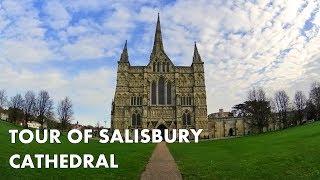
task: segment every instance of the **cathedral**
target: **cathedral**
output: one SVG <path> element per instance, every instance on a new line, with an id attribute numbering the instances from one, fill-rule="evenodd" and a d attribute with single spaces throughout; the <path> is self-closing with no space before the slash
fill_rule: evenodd
<path id="1" fill-rule="evenodd" d="M 163 45 L 159 15 L 158 14 L 153 46 L 149 62 L 146 66 L 134 66 L 130 65 L 129 57 L 127 47 L 127 41 L 125 44 L 118 63 L 116 88 L 114 98 L 112 103 L 111 118 L 111 129 L 118 129 L 123 132 L 124 129 L 167 129 L 170 131 L 173 129 L 203 129 L 201 137 L 205 138 L 209 137 L 208 126 L 206 97 L 206 93 L 204 71 L 204 65 L 195 43 L 192 62 L 190 56 L 190 66 L 176 66 L 167 55 Z"/>

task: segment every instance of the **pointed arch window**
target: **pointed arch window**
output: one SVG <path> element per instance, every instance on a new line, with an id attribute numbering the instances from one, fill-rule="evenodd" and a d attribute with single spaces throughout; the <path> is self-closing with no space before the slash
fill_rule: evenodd
<path id="1" fill-rule="evenodd" d="M 136 127 L 136 114 L 132 114 L 132 127 Z"/>
<path id="2" fill-rule="evenodd" d="M 157 72 L 160 72 L 161 65 L 159 61 L 157 64 Z"/>
<path id="3" fill-rule="evenodd" d="M 154 81 L 151 83 L 150 92 L 150 104 L 153 105 L 171 105 L 173 102 L 172 97 L 173 99 L 172 88 L 172 82 L 165 82 L 165 81 L 164 77 L 161 77 L 157 80 L 159 81 Z"/>
<path id="4" fill-rule="evenodd" d="M 137 125 L 138 127 L 141 126 L 141 118 L 140 114 L 137 114 L 136 119 L 137 117 Z"/>
<path id="5" fill-rule="evenodd" d="M 171 90 L 172 92 L 171 88 L 171 84 L 169 81 L 167 84 L 167 104 L 171 105 L 170 104 L 172 103 L 172 93 Z"/>
<path id="6" fill-rule="evenodd" d="M 166 63 L 163 63 L 162 66 L 162 72 L 166 72 Z"/>
<path id="7" fill-rule="evenodd" d="M 165 104 L 165 82 L 163 77 L 160 77 L 158 83 L 158 104 L 163 105 Z"/>
<path id="8" fill-rule="evenodd" d="M 183 125 L 191 125 L 191 116 L 189 112 L 185 112 L 183 115 L 182 119 L 183 123 Z"/>
<path id="9" fill-rule="evenodd" d="M 153 81 L 151 87 L 151 104 L 156 105 L 157 103 L 157 85 L 155 81 Z"/>
<path id="10" fill-rule="evenodd" d="M 141 125 L 141 117 L 139 113 L 133 113 L 132 116 L 132 127 L 135 128 L 142 126 Z"/>

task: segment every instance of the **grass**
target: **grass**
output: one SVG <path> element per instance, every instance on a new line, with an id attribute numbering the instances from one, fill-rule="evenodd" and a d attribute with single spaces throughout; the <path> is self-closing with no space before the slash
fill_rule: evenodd
<path id="1" fill-rule="evenodd" d="M 40 144 L 32 143 L 27 145 L 19 143 L 13 144 L 10 143 L 10 137 L 8 131 L 10 129 L 18 129 L 22 128 L 6 122 L 0 121 L 0 173 L 1 179 L 10 179 L 14 178 L 25 179 L 23 178 L 32 179 L 46 178 L 57 179 L 91 179 L 89 178 L 98 179 L 139 179 L 140 175 L 149 159 L 154 148 L 154 144 L 100 144 L 97 140 L 92 141 L 88 144 L 81 143 L 79 144 L 69 144 L 65 136 L 61 137 L 62 144 Z M 13 169 L 9 164 L 9 159 L 11 155 L 16 154 L 24 155 L 27 154 L 41 154 L 39 153 L 48 154 L 85 154 L 93 154 L 97 158 L 99 154 L 105 154 L 108 159 L 109 154 L 115 154 L 117 164 L 119 164 L 119 169 L 107 169 L 103 168 L 95 169 L 86 169 L 82 168 L 74 169 L 32 169 L 28 168 L 24 169 Z"/>
<path id="2" fill-rule="evenodd" d="M 176 161 L 184 179 L 298 179 L 320 179 L 320 122 L 314 123 L 281 131 L 272 132 L 255 136 L 212 141 L 203 141 L 196 144 L 170 144 L 169 148 Z"/>

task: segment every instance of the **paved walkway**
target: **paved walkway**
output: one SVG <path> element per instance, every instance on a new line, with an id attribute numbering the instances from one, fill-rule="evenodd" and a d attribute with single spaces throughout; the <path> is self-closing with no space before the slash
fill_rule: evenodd
<path id="1" fill-rule="evenodd" d="M 141 180 L 182 180 L 182 177 L 180 172 L 172 156 L 167 147 L 165 142 L 158 143 L 147 165 L 145 170 L 142 174 L 141 176 Z"/>

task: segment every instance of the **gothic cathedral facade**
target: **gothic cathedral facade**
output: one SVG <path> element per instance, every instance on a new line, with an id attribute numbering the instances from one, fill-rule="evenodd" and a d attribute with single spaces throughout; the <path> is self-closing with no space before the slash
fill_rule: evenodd
<path id="1" fill-rule="evenodd" d="M 203 129 L 201 137 L 209 137 L 208 127 L 205 80 L 204 73 L 204 65 L 195 43 L 194 48 L 193 60 L 191 66 L 175 66 L 165 52 L 163 47 L 159 15 L 158 17 L 154 41 L 149 63 L 145 66 L 131 66 L 129 60 L 127 46 L 126 42 L 118 64 L 116 88 L 114 98 L 112 103 L 111 118 L 111 129 L 118 129 L 122 131 L 126 129 L 169 129 L 170 132 L 173 129 Z"/>

